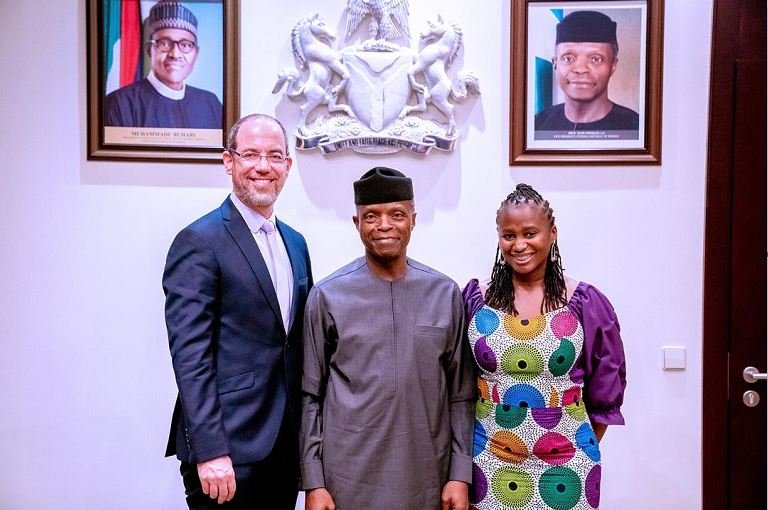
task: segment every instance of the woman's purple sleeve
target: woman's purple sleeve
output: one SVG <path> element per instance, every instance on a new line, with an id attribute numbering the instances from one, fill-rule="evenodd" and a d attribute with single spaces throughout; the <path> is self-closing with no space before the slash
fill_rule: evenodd
<path id="1" fill-rule="evenodd" d="M 462 291 L 462 297 L 465 305 L 466 321 L 468 325 L 474 315 L 484 304 L 484 298 L 477 279 L 471 279 Z"/>
<path id="2" fill-rule="evenodd" d="M 620 334 L 620 326 L 612 305 L 600 291 L 588 284 L 580 283 L 568 305 L 579 319 L 583 327 L 584 343 L 582 352 L 571 373 L 572 381 L 584 380 L 584 393 L 583 398 L 590 417 L 594 422 L 609 425 L 623 425 L 625 422 L 620 410 L 623 400 L 626 383 L 626 369 L 623 343 Z"/>

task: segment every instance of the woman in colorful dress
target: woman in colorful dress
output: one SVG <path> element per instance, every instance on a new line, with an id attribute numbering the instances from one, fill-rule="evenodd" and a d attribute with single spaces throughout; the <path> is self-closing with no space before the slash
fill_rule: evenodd
<path id="1" fill-rule="evenodd" d="M 553 211 L 540 194 L 527 184 L 519 184 L 497 210 L 498 249 L 490 282 L 470 281 L 463 292 L 469 321 L 468 336 L 479 371 L 474 440 L 473 487 L 469 498 L 475 510 L 530 509 L 594 509 L 599 507 L 601 470 L 599 442 L 608 425 L 625 424 L 620 408 L 626 383 L 624 354 L 617 317 L 608 299 L 593 286 L 563 275 Z"/>

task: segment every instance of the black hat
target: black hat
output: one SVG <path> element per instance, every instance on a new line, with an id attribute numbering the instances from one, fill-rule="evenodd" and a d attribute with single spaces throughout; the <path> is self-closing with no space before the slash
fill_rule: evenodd
<path id="1" fill-rule="evenodd" d="M 183 29 L 197 36 L 197 26 L 198 22 L 194 14 L 187 8 L 177 1 L 169 0 L 160 0 L 151 8 L 148 20 L 149 33 L 152 34 L 159 30 L 167 28 Z"/>
<path id="2" fill-rule="evenodd" d="M 355 199 L 355 205 L 365 205 L 412 200 L 414 197 L 412 183 L 411 179 L 407 177 L 402 173 L 393 169 L 385 167 L 375 167 L 363 174 L 360 179 L 353 183 Z"/>
<path id="3" fill-rule="evenodd" d="M 585 42 L 608 43 L 617 44 L 616 32 L 617 28 L 617 24 L 611 18 L 604 14 L 596 11 L 576 11 L 567 15 L 556 27 L 556 44 L 567 42 Z"/>

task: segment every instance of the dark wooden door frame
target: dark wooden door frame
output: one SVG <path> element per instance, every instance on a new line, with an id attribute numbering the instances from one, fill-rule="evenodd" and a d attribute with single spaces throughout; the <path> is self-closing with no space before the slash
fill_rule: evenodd
<path id="1" fill-rule="evenodd" d="M 738 254 L 732 253 L 732 212 L 737 204 L 734 199 L 734 160 L 739 154 L 736 148 L 735 112 L 733 106 L 737 91 L 737 69 L 740 60 L 755 58 L 765 60 L 765 0 L 714 0 L 709 116 L 704 264 L 702 435 L 702 497 L 704 510 L 721 510 L 731 508 L 733 500 L 728 488 L 730 463 L 728 399 L 730 338 L 734 310 L 731 306 L 732 278 L 731 265 Z M 756 247 L 762 246 L 763 257 L 765 249 L 765 222 L 759 222 L 764 226 L 754 225 L 757 232 Z M 762 136 L 757 136 L 757 146 L 749 148 L 759 154 L 762 150 L 763 168 L 765 153 L 765 131 L 763 126 Z M 744 12 L 761 3 L 762 16 L 755 19 Z M 765 95 L 765 66 L 761 71 L 762 85 L 757 87 Z M 765 193 L 765 184 L 761 188 L 757 182 L 757 193 Z M 731 384 L 739 374 L 731 373 L 730 378 Z M 739 398 L 738 391 L 732 391 L 731 398 Z M 763 261 L 762 279 L 765 280 L 765 262 Z M 764 101 L 762 118 L 765 119 Z M 732 364 L 732 370 L 739 368 Z"/>

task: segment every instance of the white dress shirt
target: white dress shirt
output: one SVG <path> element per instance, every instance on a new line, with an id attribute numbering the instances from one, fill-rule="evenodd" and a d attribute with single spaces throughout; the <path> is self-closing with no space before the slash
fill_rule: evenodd
<path id="1" fill-rule="evenodd" d="M 293 277 L 291 264 L 282 238 L 278 229 L 274 227 L 273 239 L 274 243 L 271 249 L 266 233 L 262 229 L 263 224 L 268 221 L 276 226 L 276 220 L 274 212 L 269 218 L 265 218 L 242 202 L 233 192 L 230 196 L 233 203 L 245 221 L 256 242 L 268 269 L 277 296 L 284 326 L 287 333 L 290 326 L 291 310 L 293 299 Z"/>

